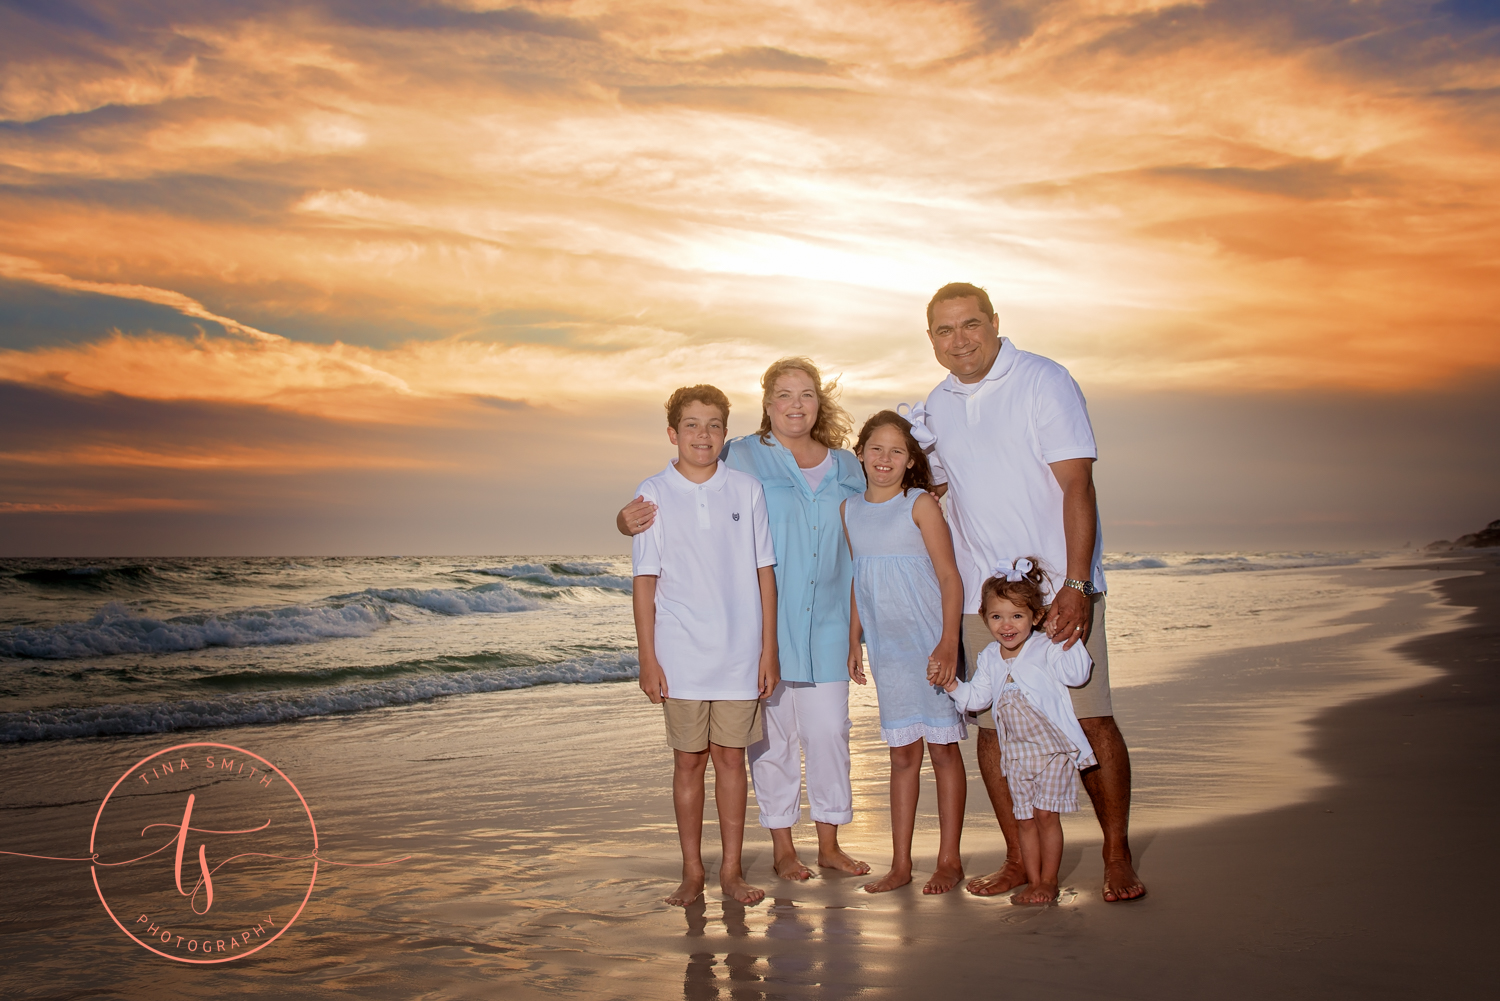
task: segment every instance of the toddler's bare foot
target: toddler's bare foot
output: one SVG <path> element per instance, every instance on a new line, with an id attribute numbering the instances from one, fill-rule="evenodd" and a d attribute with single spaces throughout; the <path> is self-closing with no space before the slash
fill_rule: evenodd
<path id="1" fill-rule="evenodd" d="M 863 888 L 868 892 L 873 893 L 885 892 L 911 883 L 911 870 L 909 865 L 904 867 L 893 866 L 885 876 L 875 881 L 865 884 Z"/>
<path id="2" fill-rule="evenodd" d="M 1012 903 L 1018 905 L 1038 905 L 1055 903 L 1059 895 L 1059 890 L 1056 882 L 1039 882 L 1016 892 L 1010 898 Z"/>
<path id="3" fill-rule="evenodd" d="M 776 857 L 773 864 L 774 870 L 779 878 L 795 881 L 802 881 L 812 878 L 813 872 L 801 863 L 794 851 L 790 854 Z"/>
<path id="4" fill-rule="evenodd" d="M 737 874 L 725 874 L 721 872 L 720 886 L 723 893 L 742 904 L 749 905 L 757 903 L 766 897 L 764 890 L 750 885 L 743 877 Z"/>
<path id="5" fill-rule="evenodd" d="M 834 869 L 852 875 L 862 875 L 871 872 L 871 867 L 868 863 L 854 859 L 841 850 L 831 854 L 825 854 L 820 850 L 818 858 L 818 865 L 823 868 Z"/>
<path id="6" fill-rule="evenodd" d="M 700 897 L 705 885 L 705 871 L 701 863 L 696 865 L 685 863 L 683 867 L 683 880 L 677 889 L 664 900 L 670 905 L 686 907 Z"/>
<path id="7" fill-rule="evenodd" d="M 957 864 L 940 864 L 923 888 L 923 894 L 940 894 L 945 893 L 954 888 L 963 878 L 963 869 Z"/>
<path id="8" fill-rule="evenodd" d="M 1146 893 L 1146 889 L 1139 879 L 1128 858 L 1106 862 L 1103 898 L 1106 902 L 1117 902 L 1142 898 Z"/>
<path id="9" fill-rule="evenodd" d="M 981 896 L 989 896 L 998 895 L 1022 885 L 1026 883 L 1023 867 L 1019 859 L 1012 860 L 1008 858 L 1002 867 L 993 873 L 977 877 L 969 881 L 966 888 L 970 894 Z"/>

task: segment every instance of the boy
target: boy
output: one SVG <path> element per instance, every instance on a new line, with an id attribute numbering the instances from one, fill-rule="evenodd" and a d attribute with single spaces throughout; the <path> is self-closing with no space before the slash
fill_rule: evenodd
<path id="1" fill-rule="evenodd" d="M 667 403 L 668 437 L 679 453 L 666 469 L 642 483 L 636 493 L 658 505 L 656 523 L 633 539 L 633 607 L 639 649 L 640 685 L 653 704 L 663 704 L 669 746 L 674 750 L 673 802 L 683 857 L 683 882 L 665 902 L 684 907 L 700 896 L 706 882 L 701 845 L 706 764 L 713 759 L 722 851 L 720 890 L 744 904 L 758 903 L 765 893 L 744 881 L 741 858 L 747 795 L 745 748 L 762 737 L 761 703 L 779 683 L 774 556 L 762 487 L 753 476 L 726 467 L 718 458 L 725 440 L 730 401 L 715 386 L 701 385 L 677 389 Z"/>

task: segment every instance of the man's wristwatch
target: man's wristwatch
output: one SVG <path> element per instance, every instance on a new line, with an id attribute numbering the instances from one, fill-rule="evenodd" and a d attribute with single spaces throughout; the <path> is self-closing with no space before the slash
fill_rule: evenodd
<path id="1" fill-rule="evenodd" d="M 1086 596 L 1092 596 L 1099 593 L 1090 580 L 1078 580 L 1069 578 L 1064 580 L 1063 586 L 1073 588 L 1081 592 Z"/>

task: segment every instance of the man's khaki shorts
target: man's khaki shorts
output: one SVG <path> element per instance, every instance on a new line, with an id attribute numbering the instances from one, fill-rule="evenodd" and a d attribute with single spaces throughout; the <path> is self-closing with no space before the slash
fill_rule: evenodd
<path id="1" fill-rule="evenodd" d="M 1089 679 L 1084 686 L 1069 689 L 1076 717 L 1082 719 L 1113 715 L 1110 691 L 1105 621 L 1106 602 L 1104 594 L 1093 595 L 1093 622 L 1085 647 L 1093 660 L 1093 668 Z M 980 614 L 964 614 L 962 625 L 962 638 L 968 679 L 975 675 L 978 653 L 994 641 Z M 981 728 L 995 730 L 995 724 L 992 714 L 987 710 L 969 714 L 969 719 Z"/>
<path id="2" fill-rule="evenodd" d="M 710 742 L 725 747 L 743 748 L 762 739 L 762 704 L 760 699 L 703 701 L 667 698 L 663 702 L 668 744 L 672 749 L 695 753 L 707 750 Z"/>

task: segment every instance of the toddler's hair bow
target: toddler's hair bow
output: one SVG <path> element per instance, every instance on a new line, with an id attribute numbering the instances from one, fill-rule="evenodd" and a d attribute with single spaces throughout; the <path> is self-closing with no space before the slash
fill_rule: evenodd
<path id="1" fill-rule="evenodd" d="M 1008 566 L 1003 562 L 996 566 L 991 575 L 997 578 L 1003 578 L 1009 582 L 1021 582 L 1034 568 L 1034 564 L 1030 559 L 1022 557 L 1016 560 Z"/>
<path id="2" fill-rule="evenodd" d="M 899 403 L 896 408 L 896 412 L 911 424 L 911 434 L 914 440 L 924 449 L 935 444 L 937 436 L 924 424 L 927 416 L 923 402 L 913 404 Z M 906 408 L 905 413 L 901 408 Z"/>

